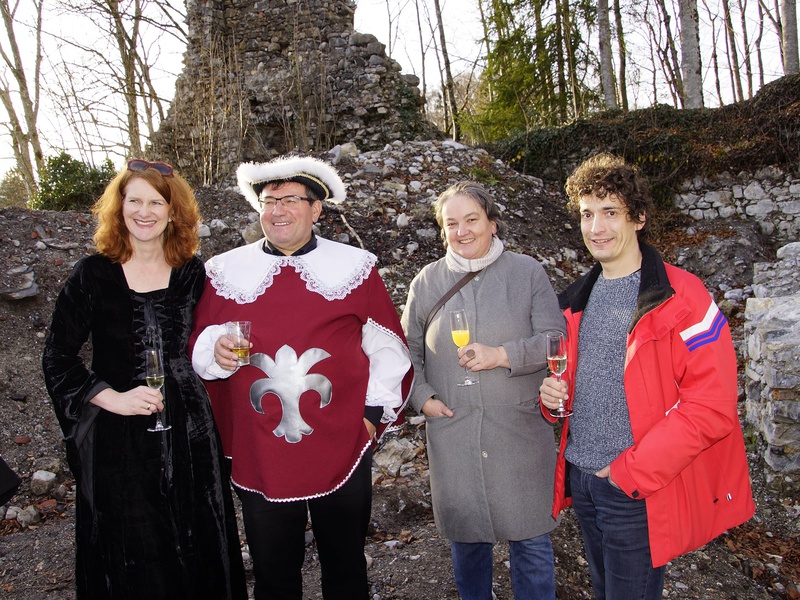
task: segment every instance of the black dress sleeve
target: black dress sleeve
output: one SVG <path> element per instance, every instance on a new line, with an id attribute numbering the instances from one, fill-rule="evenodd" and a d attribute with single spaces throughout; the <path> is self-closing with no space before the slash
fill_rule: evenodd
<path id="1" fill-rule="evenodd" d="M 90 272 L 90 261 L 83 259 L 77 263 L 58 296 L 55 306 L 52 321 L 45 344 L 42 365 L 46 386 L 63 432 L 68 439 L 75 437 L 77 428 L 83 418 L 92 419 L 97 410 L 87 410 L 87 402 L 101 391 L 111 386 L 86 367 L 79 353 L 91 334 L 93 305 L 93 284 Z"/>

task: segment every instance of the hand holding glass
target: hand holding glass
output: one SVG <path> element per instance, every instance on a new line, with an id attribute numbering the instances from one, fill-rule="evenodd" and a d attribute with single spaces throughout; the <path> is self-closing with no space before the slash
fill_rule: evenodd
<path id="1" fill-rule="evenodd" d="M 560 333 L 547 333 L 547 358 L 550 371 L 555 375 L 557 380 L 561 382 L 561 375 L 565 372 L 567 364 L 566 339 L 564 335 Z M 562 418 L 572 415 L 572 411 L 564 407 L 563 399 L 559 399 L 559 408 L 550 410 L 551 417 Z"/>
<path id="2" fill-rule="evenodd" d="M 162 389 L 163 387 L 165 378 L 161 351 L 153 348 L 147 348 L 145 352 L 146 374 L 146 384 L 152 389 Z M 156 424 L 147 430 L 151 432 L 159 432 L 168 430 L 172 427 L 163 423 L 161 418 L 161 414 L 156 412 Z"/>
<path id="3" fill-rule="evenodd" d="M 226 334 L 234 345 L 233 350 L 237 356 L 237 366 L 250 365 L 250 345 L 251 325 L 251 321 L 233 321 L 226 323 Z"/>
<path id="4" fill-rule="evenodd" d="M 450 311 L 451 336 L 455 344 L 459 349 L 470 343 L 470 334 L 465 309 Z M 469 369 L 465 367 L 465 378 L 463 382 L 456 384 L 460 387 L 475 385 L 479 382 L 476 377 Z"/>

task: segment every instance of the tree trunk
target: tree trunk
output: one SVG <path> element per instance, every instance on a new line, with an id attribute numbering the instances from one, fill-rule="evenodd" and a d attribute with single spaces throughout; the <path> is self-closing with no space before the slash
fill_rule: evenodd
<path id="1" fill-rule="evenodd" d="M 798 56 L 798 36 L 797 25 L 796 4 L 796 0 L 781 0 L 782 34 L 783 60 L 784 74 L 798 74 L 800 67 Z"/>
<path id="2" fill-rule="evenodd" d="M 763 87 L 765 82 L 764 79 L 764 69 L 761 45 L 764 29 L 764 12 L 761 3 L 757 2 L 758 16 L 758 34 L 754 43 L 756 51 L 756 55 L 759 75 L 759 89 Z"/>
<path id="3" fill-rule="evenodd" d="M 600 60 L 601 74 L 601 81 L 605 106 L 608 109 L 617 109 L 617 103 L 615 89 L 615 78 L 613 66 L 613 61 L 611 45 L 611 36 L 609 12 L 608 0 L 598 0 L 597 5 L 598 14 L 597 18 L 598 26 Z"/>
<path id="4" fill-rule="evenodd" d="M 619 81 L 618 90 L 623 110 L 627 112 L 629 108 L 627 93 L 627 79 L 626 75 L 627 53 L 624 31 L 622 21 L 622 14 L 620 6 L 620 0 L 614 0 L 614 8 L 619 58 L 619 71 L 618 69 Z"/>
<path id="5" fill-rule="evenodd" d="M 35 0 L 36 18 L 35 24 L 36 44 L 33 78 L 30 82 L 23 65 L 14 27 L 14 14 L 16 6 L 11 10 L 8 0 L 0 0 L 0 11 L 9 43 L 11 57 L 2 51 L 2 60 L 14 76 L 18 89 L 15 93 L 4 79 L 0 77 L 0 102 L 7 112 L 9 123 L 5 124 L 12 138 L 12 147 L 15 160 L 30 200 L 34 199 L 38 189 L 36 181 L 38 173 L 43 169 L 45 163 L 38 130 L 38 122 L 42 53 L 41 35 L 42 31 L 42 0 Z M 12 101 L 12 96 L 16 93 L 22 106 L 22 114 L 20 117 Z"/>
<path id="6" fill-rule="evenodd" d="M 680 17 L 681 29 L 680 33 L 681 45 L 681 67 L 684 84 L 683 89 L 684 93 L 683 102 L 685 108 L 700 108 L 704 107 L 702 80 L 702 69 L 699 42 L 697 0 L 680 0 Z"/>
<path id="7" fill-rule="evenodd" d="M 712 67 L 714 75 L 714 81 L 719 105 L 722 106 L 724 104 L 721 87 L 721 83 L 719 69 L 719 64 L 717 28 L 717 17 L 716 10 L 712 12 L 708 5 L 707 0 L 703 0 L 703 4 L 711 27 L 711 53 Z"/>
<path id="8" fill-rule="evenodd" d="M 423 40 L 422 20 L 421 17 L 419 4 L 419 0 L 415 0 L 415 7 L 420 46 L 421 66 L 421 92 L 423 100 L 423 114 L 426 114 L 427 110 L 427 84 L 425 63 L 426 49 Z"/>
<path id="9" fill-rule="evenodd" d="M 740 15 L 740 24 L 742 31 L 743 54 L 744 58 L 745 76 L 747 82 L 748 94 L 748 98 L 752 98 L 754 93 L 753 86 L 753 79 L 751 55 L 746 16 L 747 0 L 738 0 L 738 7 Z"/>
<path id="10" fill-rule="evenodd" d="M 116 42 L 123 69 L 121 83 L 127 109 L 126 114 L 127 119 L 128 149 L 129 156 L 142 156 L 141 138 L 139 124 L 139 118 L 136 67 L 136 43 L 138 39 L 139 19 L 141 15 L 140 0 L 135 0 L 135 18 L 131 35 L 126 32 L 118 0 L 110 0 L 107 4 L 108 15 L 113 26 L 112 34 Z"/>
<path id="11" fill-rule="evenodd" d="M 440 5 L 440 0 L 434 0 L 434 5 L 440 37 L 441 49 L 446 79 L 445 83 L 448 102 L 452 119 L 452 125 L 453 139 L 458 142 L 461 136 L 458 110 L 455 91 L 455 84 L 452 75 L 450 66 L 449 55 L 447 50 L 441 10 Z"/>
<path id="12" fill-rule="evenodd" d="M 534 50 L 533 54 L 536 58 L 537 69 L 540 74 L 541 81 L 545 83 L 542 87 L 543 105 L 548 107 L 546 121 L 550 124 L 553 120 L 553 109 L 559 107 L 560 114 L 560 99 L 564 94 L 563 87 L 559 94 L 556 94 L 556 84 L 553 77 L 552 60 L 549 54 L 545 38 L 541 33 L 544 27 L 543 23 L 542 6 L 541 2 L 536 4 L 534 12 L 534 20 L 536 31 Z M 560 75 L 563 62 L 559 60 L 558 65 Z M 559 85 L 563 84 L 562 83 L 559 76 Z M 560 49 L 560 43 L 555 46 Z M 558 55 L 560 60 L 560 52 Z"/>
<path id="13" fill-rule="evenodd" d="M 741 78 L 735 39 L 735 32 L 732 26 L 732 21 L 729 4 L 729 0 L 722 0 L 723 11 L 725 23 L 727 41 L 728 55 L 728 59 L 731 70 L 732 81 L 736 96 L 735 97 L 736 101 L 744 101 Z"/>
<path id="14" fill-rule="evenodd" d="M 684 91 L 684 85 L 680 70 L 680 64 L 677 51 L 675 47 L 674 36 L 671 27 L 671 17 L 663 0 L 656 0 L 656 3 L 661 13 L 661 19 L 666 33 L 665 40 L 665 46 L 662 52 L 662 56 L 663 62 L 662 66 L 674 97 L 675 95 L 682 102 L 685 96 Z M 653 27 L 648 23 L 651 28 Z"/>
<path id="15" fill-rule="evenodd" d="M 572 27 L 569 0 L 563 0 L 563 3 L 558 3 L 560 8 L 558 9 L 561 14 L 561 21 L 563 28 L 563 34 L 565 54 L 567 58 L 566 65 L 570 92 L 572 103 L 573 117 L 577 117 L 579 113 L 579 108 L 581 104 L 579 96 L 579 92 L 577 84 L 577 76 L 575 70 L 575 50 L 572 43 Z"/>
<path id="16" fill-rule="evenodd" d="M 557 96 L 558 100 L 559 118 L 561 122 L 567 122 L 567 102 L 568 98 L 567 81 L 563 49 L 565 46 L 561 14 L 561 11 L 557 9 L 555 14 L 556 20 L 555 30 L 556 32 L 556 45 L 557 51 L 556 55 L 557 67 L 557 79 L 559 92 Z"/>

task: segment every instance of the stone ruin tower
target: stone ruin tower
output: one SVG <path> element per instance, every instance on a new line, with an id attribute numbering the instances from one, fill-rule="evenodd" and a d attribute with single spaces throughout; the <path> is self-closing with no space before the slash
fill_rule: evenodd
<path id="1" fill-rule="evenodd" d="M 417 76 L 400 74 L 401 66 L 386 55 L 384 46 L 372 35 L 353 31 L 355 0 L 187 0 L 188 46 L 171 109 L 152 142 L 151 156 L 172 162 L 194 185 L 213 184 L 232 179 L 237 165 L 245 161 L 263 161 L 290 150 L 325 151 L 340 143 L 353 142 L 362 150 L 377 149 L 394 140 L 430 139 L 440 136 L 423 116 Z"/>

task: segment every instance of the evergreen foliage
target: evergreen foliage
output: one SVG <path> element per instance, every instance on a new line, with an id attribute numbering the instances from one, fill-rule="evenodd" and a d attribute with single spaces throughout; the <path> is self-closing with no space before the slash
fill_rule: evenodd
<path id="1" fill-rule="evenodd" d="M 28 196 L 22 176 L 19 170 L 15 167 L 7 171 L 0 183 L 0 209 L 11 206 L 26 207 L 28 200 Z"/>
<path id="2" fill-rule="evenodd" d="M 651 181 L 657 201 L 664 207 L 671 205 L 673 196 L 681 182 L 693 177 L 753 170 L 770 165 L 778 165 L 790 170 L 797 170 L 800 153 L 800 75 L 790 75 L 764 86 L 753 99 L 715 109 L 678 109 L 665 105 L 625 113 L 620 110 L 601 112 L 587 119 L 577 119 L 562 127 L 545 127 L 507 138 L 486 146 L 487 150 L 521 172 L 548 180 L 564 181 L 576 166 L 588 157 L 603 151 L 615 153 L 638 165 Z"/>
<path id="3" fill-rule="evenodd" d="M 30 207 L 35 209 L 58 210 L 84 210 L 90 208 L 101 194 L 110 180 L 115 176 L 116 172 L 110 160 L 106 159 L 98 169 L 74 159 L 64 151 L 57 156 L 48 158 L 44 169 L 40 174 L 39 191 L 36 197 L 30 203 Z"/>
<path id="4" fill-rule="evenodd" d="M 540 127 L 555 125 L 585 114 L 600 105 L 600 96 L 597 60 L 580 33 L 593 25 L 596 15 L 594 4 L 586 0 L 570 3 L 563 0 L 493 0 L 486 16 L 488 22 L 486 67 L 481 76 L 477 105 L 463 123 L 466 135 L 479 142 L 491 142 Z"/>

